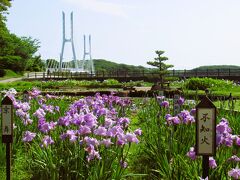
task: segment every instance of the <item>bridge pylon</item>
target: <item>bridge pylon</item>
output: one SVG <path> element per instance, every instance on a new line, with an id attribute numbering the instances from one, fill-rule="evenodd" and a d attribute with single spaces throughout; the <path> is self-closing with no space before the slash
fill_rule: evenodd
<path id="1" fill-rule="evenodd" d="M 65 31 L 65 14 L 66 13 L 62 12 L 62 17 L 63 27 L 62 25 L 63 30 L 63 34 L 62 38 L 63 38 L 61 51 L 60 56 L 60 60 L 59 71 L 62 71 L 63 65 L 63 58 L 65 43 L 71 43 L 72 50 L 73 56 L 74 65 L 74 69 L 78 69 L 78 65 L 75 52 L 73 37 L 73 12 L 71 12 L 71 18 L 70 16 L 71 24 L 71 31 L 70 38 L 68 39 L 66 38 Z"/>
<path id="2" fill-rule="evenodd" d="M 92 58 L 91 49 L 91 35 L 88 36 L 88 52 L 86 49 L 86 37 L 84 34 L 84 53 L 82 62 L 80 66 L 80 69 L 82 69 L 89 72 L 90 73 L 95 74 L 95 70 Z"/>

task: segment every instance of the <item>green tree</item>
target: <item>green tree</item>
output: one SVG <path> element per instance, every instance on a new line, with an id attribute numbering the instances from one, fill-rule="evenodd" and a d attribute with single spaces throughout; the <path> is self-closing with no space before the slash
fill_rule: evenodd
<path id="1" fill-rule="evenodd" d="M 26 70 L 26 68 L 29 68 L 28 62 L 37 57 L 34 54 L 36 53 L 39 47 L 39 41 L 30 37 L 18 37 L 14 34 L 11 34 L 7 31 L 2 31 L 5 32 L 0 35 L 0 59 L 5 60 L 5 62 L 2 62 L 3 66 L 12 64 L 14 61 L 18 66 L 18 68 L 10 68 L 14 66 L 5 66 L 10 69 L 14 70 L 16 72 L 20 72 Z M 37 65 L 32 64 L 35 66 Z"/>
<path id="2" fill-rule="evenodd" d="M 19 56 L 0 56 L 0 69 L 10 69 L 16 72 L 20 72 L 19 73 L 23 71 L 24 70 L 24 66 L 22 62 L 22 58 Z"/>
<path id="3" fill-rule="evenodd" d="M 158 50 L 154 52 L 158 55 L 156 56 L 158 57 L 154 58 L 154 61 L 149 61 L 146 63 L 152 66 L 157 67 L 159 71 L 158 70 L 159 74 L 159 82 L 161 86 L 162 89 L 163 87 L 163 85 L 165 81 L 165 77 L 168 72 L 167 70 L 172 67 L 174 66 L 172 65 L 170 65 L 163 63 L 168 60 L 168 58 L 164 56 L 161 55 L 165 52 L 164 51 Z"/>
<path id="4" fill-rule="evenodd" d="M 3 24 L 5 27 L 5 23 L 4 22 L 6 21 L 6 17 L 3 15 L 7 14 L 7 11 L 10 6 L 11 8 L 11 5 L 10 0 L 0 0 L 0 24 L 1 26 L 0 27 L 3 27 Z"/>
<path id="5" fill-rule="evenodd" d="M 10 0 L 0 0 L 0 13 L 6 11 L 7 11 L 7 10 L 11 5 Z"/>
<path id="6" fill-rule="evenodd" d="M 25 70 L 30 71 L 36 71 L 34 72 L 44 71 L 45 69 L 45 64 L 43 60 L 42 60 L 40 55 L 38 56 L 36 56 L 32 58 L 27 61 L 26 68 Z"/>
<path id="7" fill-rule="evenodd" d="M 6 26 L 6 19 L 7 21 L 5 14 L 7 14 L 8 9 L 11 5 L 11 4 L 10 0 L 0 0 L 0 55 L 1 67 L 2 67 L 14 70 L 16 72 L 21 72 L 25 70 L 27 69 L 25 68 L 30 68 L 29 65 L 31 64 L 33 65 L 32 69 L 36 69 L 40 70 L 43 67 L 40 58 L 40 56 L 35 56 L 35 54 L 38 50 L 39 46 L 39 41 L 30 37 L 19 37 L 14 34 L 10 33 Z"/>
<path id="8" fill-rule="evenodd" d="M 7 0 L 0 0 L 0 57 L 3 53 L 4 55 L 9 51 L 10 51 L 9 47 L 9 43 L 11 40 L 10 36 L 8 35 L 10 34 L 7 28 L 5 23 L 6 21 L 6 17 L 4 16 L 7 12 L 8 9 L 11 5 L 9 1 Z"/>

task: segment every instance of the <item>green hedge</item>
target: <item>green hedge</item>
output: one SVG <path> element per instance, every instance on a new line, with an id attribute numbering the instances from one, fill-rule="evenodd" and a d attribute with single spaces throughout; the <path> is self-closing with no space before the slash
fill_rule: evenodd
<path id="1" fill-rule="evenodd" d="M 199 90 L 212 89 L 223 88 L 223 89 L 231 87 L 233 84 L 233 82 L 231 81 L 222 80 L 209 78 L 192 78 L 187 80 L 186 80 L 184 84 L 185 88 L 192 90 Z"/>

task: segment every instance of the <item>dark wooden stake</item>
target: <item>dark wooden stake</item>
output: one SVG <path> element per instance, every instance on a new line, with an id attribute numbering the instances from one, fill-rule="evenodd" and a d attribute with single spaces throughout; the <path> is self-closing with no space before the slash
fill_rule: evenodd
<path id="1" fill-rule="evenodd" d="M 2 100 L 2 121 L 2 143 L 5 143 L 6 145 L 6 180 L 11 180 L 11 144 L 13 141 L 13 103 L 11 99 L 7 96 Z"/>
<path id="2" fill-rule="evenodd" d="M 11 180 L 11 144 L 10 143 L 6 143 L 6 180 Z"/>
<path id="3" fill-rule="evenodd" d="M 209 156 L 205 155 L 203 155 L 202 161 L 202 165 L 203 173 L 202 178 L 204 179 L 209 176 Z"/>

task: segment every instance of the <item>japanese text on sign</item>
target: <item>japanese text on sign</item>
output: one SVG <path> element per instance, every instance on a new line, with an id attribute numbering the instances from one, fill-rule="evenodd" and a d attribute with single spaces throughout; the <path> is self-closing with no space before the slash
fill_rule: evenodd
<path id="1" fill-rule="evenodd" d="M 12 106 L 10 105 L 2 105 L 2 135 L 11 135 L 12 133 L 11 122 L 12 124 L 11 119 L 12 114 L 11 110 Z"/>
<path id="2" fill-rule="evenodd" d="M 210 154 L 213 152 L 214 144 L 213 139 L 214 133 L 213 135 L 214 123 L 214 109 L 212 108 L 199 108 L 198 111 L 198 133 L 198 150 L 199 154 Z"/>

